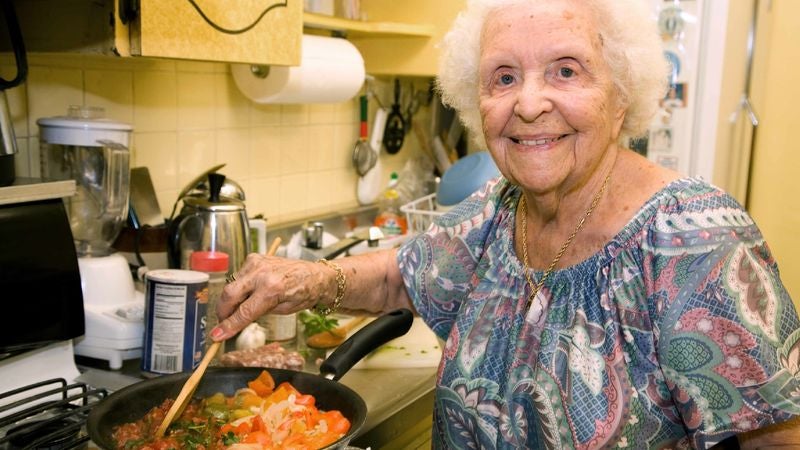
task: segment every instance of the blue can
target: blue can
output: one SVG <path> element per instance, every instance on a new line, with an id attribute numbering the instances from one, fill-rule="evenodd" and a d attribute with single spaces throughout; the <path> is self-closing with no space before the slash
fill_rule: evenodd
<path id="1" fill-rule="evenodd" d="M 152 376 L 193 370 L 201 361 L 204 349 L 205 335 L 205 320 L 208 302 L 208 274 L 196 271 L 167 269 L 148 271 L 145 277 L 145 329 L 141 369 L 143 374 Z"/>

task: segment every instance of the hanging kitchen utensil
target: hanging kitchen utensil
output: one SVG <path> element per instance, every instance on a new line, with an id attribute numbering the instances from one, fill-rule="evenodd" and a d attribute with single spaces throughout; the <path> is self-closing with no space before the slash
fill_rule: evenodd
<path id="1" fill-rule="evenodd" d="M 382 190 L 382 166 L 380 156 L 380 149 L 382 145 L 383 135 L 389 112 L 384 107 L 379 107 L 376 112 L 373 122 L 372 136 L 370 138 L 369 142 L 376 159 L 375 165 L 366 175 L 359 177 L 357 187 L 357 197 L 359 204 L 364 205 L 371 204 L 375 202 Z"/>
<path id="2" fill-rule="evenodd" d="M 418 92 L 414 84 L 411 82 L 409 89 L 408 99 L 403 106 L 404 113 L 405 133 L 409 134 L 412 128 L 412 123 L 413 117 L 420 108 L 420 102 L 419 97 L 425 93 L 421 92 Z"/>
<path id="3" fill-rule="evenodd" d="M 400 84 L 399 79 L 395 79 L 394 102 L 392 105 L 392 109 L 387 120 L 386 130 L 384 134 L 383 143 L 388 153 L 393 154 L 397 153 L 403 145 L 405 134 L 405 120 L 401 111 L 400 98 Z"/>
<path id="4" fill-rule="evenodd" d="M 367 95 L 360 96 L 360 136 L 354 147 L 353 158 L 353 163 L 359 176 L 363 176 L 373 168 L 376 162 L 377 156 L 370 145 L 367 141 L 368 133 L 367 116 L 368 112 Z"/>

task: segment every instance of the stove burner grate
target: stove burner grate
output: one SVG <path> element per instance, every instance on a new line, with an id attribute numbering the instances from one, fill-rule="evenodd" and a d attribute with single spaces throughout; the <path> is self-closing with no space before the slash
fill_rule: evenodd
<path id="1" fill-rule="evenodd" d="M 56 378 L 35 383 L 0 394 L 0 450 L 33 449 L 59 450 L 64 449 L 85 448 L 89 440 L 85 430 L 85 424 L 90 409 L 108 394 L 104 389 L 92 389 L 83 383 L 68 384 L 64 379 Z"/>

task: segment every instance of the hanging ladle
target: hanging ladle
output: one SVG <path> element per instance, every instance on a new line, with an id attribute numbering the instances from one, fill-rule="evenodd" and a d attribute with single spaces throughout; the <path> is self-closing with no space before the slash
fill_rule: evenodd
<path id="1" fill-rule="evenodd" d="M 387 120 L 386 128 L 383 139 L 384 146 L 388 154 L 396 154 L 402 147 L 406 131 L 406 127 L 405 120 L 401 111 L 400 98 L 401 91 L 399 79 L 395 79 L 394 96 L 394 102 L 391 107 L 391 112 Z"/>

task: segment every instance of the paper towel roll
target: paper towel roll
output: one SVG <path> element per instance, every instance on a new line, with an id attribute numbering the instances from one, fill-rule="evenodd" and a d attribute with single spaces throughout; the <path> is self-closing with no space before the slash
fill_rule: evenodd
<path id="1" fill-rule="evenodd" d="M 261 76 L 254 74 L 251 65 L 243 64 L 231 64 L 231 71 L 237 86 L 245 96 L 258 103 L 329 103 L 340 102 L 353 98 L 360 90 L 365 77 L 364 59 L 354 45 L 345 39 L 308 35 L 302 37 L 302 55 L 300 67 L 271 66 L 263 67 L 267 73 Z"/>

